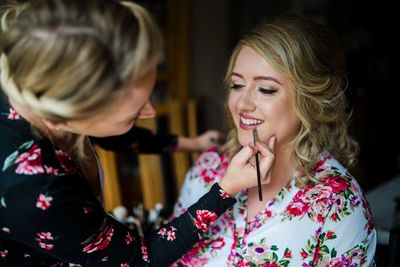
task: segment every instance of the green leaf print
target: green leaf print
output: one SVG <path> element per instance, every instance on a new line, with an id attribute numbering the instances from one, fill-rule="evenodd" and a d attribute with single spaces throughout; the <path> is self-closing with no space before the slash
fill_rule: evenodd
<path id="1" fill-rule="evenodd" d="M 325 254 L 329 254 L 329 249 L 326 245 L 322 245 L 320 248 L 320 251 L 324 253 Z"/>
<path id="2" fill-rule="evenodd" d="M 290 262 L 289 260 L 285 259 L 283 260 L 281 260 L 277 262 L 280 266 L 282 266 L 287 267 Z"/>
<path id="3" fill-rule="evenodd" d="M 20 149 L 29 149 L 34 143 L 34 141 L 32 140 L 30 141 L 28 141 L 22 144 L 19 148 Z"/>
<path id="4" fill-rule="evenodd" d="M 272 262 L 274 263 L 278 261 L 278 257 L 276 253 L 274 251 L 272 255 L 272 259 L 273 261 Z"/>
<path id="5" fill-rule="evenodd" d="M 7 206 L 5 202 L 5 201 L 4 197 L 1 197 L 0 204 L 2 206 L 6 208 Z"/>
<path id="6" fill-rule="evenodd" d="M 4 172 L 5 170 L 13 165 L 19 154 L 19 150 L 26 150 L 30 148 L 34 143 L 34 141 L 32 140 L 24 143 L 14 152 L 5 159 L 2 170 Z"/>
<path id="7" fill-rule="evenodd" d="M 16 151 L 7 157 L 4 162 L 2 170 L 3 172 L 8 168 L 12 166 L 15 162 L 16 158 L 17 159 L 19 152 L 18 154 L 18 150 Z"/>
<path id="8" fill-rule="evenodd" d="M 336 252 L 335 248 L 332 248 L 331 253 L 331 258 L 335 258 L 337 254 L 337 250 Z"/>

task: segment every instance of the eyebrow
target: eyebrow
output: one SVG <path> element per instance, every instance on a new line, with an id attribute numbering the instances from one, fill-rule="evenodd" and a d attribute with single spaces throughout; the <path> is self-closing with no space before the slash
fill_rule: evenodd
<path id="1" fill-rule="evenodd" d="M 281 85 L 283 84 L 276 79 L 270 76 L 256 76 L 252 79 L 255 80 L 263 80 L 272 81 L 280 85 Z M 244 77 L 242 75 L 235 72 L 232 72 L 231 76 L 238 76 L 240 78 L 244 79 Z"/>

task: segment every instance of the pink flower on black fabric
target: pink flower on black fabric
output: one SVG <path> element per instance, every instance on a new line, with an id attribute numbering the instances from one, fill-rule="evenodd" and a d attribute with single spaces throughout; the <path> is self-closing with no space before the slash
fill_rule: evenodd
<path id="1" fill-rule="evenodd" d="M 54 238 L 52 236 L 51 232 L 39 232 L 41 233 L 37 233 L 37 236 L 42 240 L 54 240 Z"/>
<path id="2" fill-rule="evenodd" d="M 129 267 L 131 266 L 127 263 L 124 263 L 119 266 L 121 267 Z"/>
<path id="3" fill-rule="evenodd" d="M 194 224 L 201 232 L 205 232 L 208 228 L 218 217 L 214 212 L 206 210 L 197 210 L 196 213 L 196 218 L 194 218 Z"/>
<path id="4" fill-rule="evenodd" d="M 172 226 L 171 226 L 169 231 L 167 231 L 167 239 L 168 241 L 172 241 L 176 239 L 176 228 L 175 228 Z"/>
<path id="5" fill-rule="evenodd" d="M 219 192 L 220 193 L 219 196 L 223 199 L 231 198 L 229 197 L 231 196 L 224 191 L 225 190 L 220 189 Z"/>
<path id="6" fill-rule="evenodd" d="M 168 241 L 172 241 L 176 239 L 176 228 L 172 226 L 171 225 L 168 231 L 168 229 L 164 227 L 159 230 L 158 233 L 162 238 L 166 238 Z"/>
<path id="7" fill-rule="evenodd" d="M 144 238 L 141 238 L 141 245 L 142 257 L 143 261 L 148 262 L 149 262 L 148 256 L 148 252 L 147 247 L 146 247 Z"/>
<path id="8" fill-rule="evenodd" d="M 38 198 L 36 203 L 36 207 L 41 209 L 43 210 L 47 210 L 51 205 L 51 203 L 53 199 L 53 197 L 44 195 L 45 194 L 40 194 Z"/>
<path id="9" fill-rule="evenodd" d="M 85 201 L 85 203 L 83 209 L 84 214 L 88 215 L 89 214 L 93 213 L 94 209 L 94 207 L 93 209 L 94 203 L 91 201 Z"/>
<path id="10" fill-rule="evenodd" d="M 45 171 L 42 165 L 41 158 L 41 150 L 37 144 L 34 144 L 28 151 L 23 153 L 16 159 L 15 163 L 19 164 L 18 165 L 15 172 L 18 174 L 32 175 L 37 174 L 41 174 L 45 173 Z"/>
<path id="11" fill-rule="evenodd" d="M 64 170 L 65 173 L 69 174 L 73 174 L 77 172 L 77 168 L 73 161 L 69 156 L 69 155 L 64 152 L 61 150 L 57 150 L 56 153 L 57 158 L 61 166 Z"/>
<path id="12" fill-rule="evenodd" d="M 167 231 L 168 230 L 164 227 L 162 228 L 158 231 L 158 234 L 162 236 L 166 235 Z"/>
<path id="13" fill-rule="evenodd" d="M 20 119 L 20 117 L 19 113 L 16 112 L 13 108 L 9 108 L 9 113 L 7 117 L 7 119 L 12 120 L 16 120 Z"/>
<path id="14" fill-rule="evenodd" d="M 40 232 L 38 233 L 37 234 L 38 238 L 35 238 L 35 241 L 37 241 L 40 247 L 46 250 L 52 250 L 54 247 L 54 245 L 49 242 L 52 242 L 48 240 L 54 240 L 54 239 L 51 232 Z"/>
<path id="15" fill-rule="evenodd" d="M 7 258 L 8 250 L 0 250 L 0 258 L 4 259 Z"/>
<path id="16" fill-rule="evenodd" d="M 114 230 L 111 225 L 107 225 L 102 231 L 95 239 L 90 242 L 88 242 L 85 246 L 82 251 L 88 253 L 93 253 L 93 252 L 105 249 L 109 244 L 112 238 Z"/>
<path id="17" fill-rule="evenodd" d="M 1 230 L 6 233 L 11 233 L 11 230 L 7 227 L 2 227 L 2 229 Z"/>
<path id="18" fill-rule="evenodd" d="M 127 233 L 125 237 L 125 241 L 128 246 L 134 239 L 131 235 L 130 232 L 127 232 Z"/>

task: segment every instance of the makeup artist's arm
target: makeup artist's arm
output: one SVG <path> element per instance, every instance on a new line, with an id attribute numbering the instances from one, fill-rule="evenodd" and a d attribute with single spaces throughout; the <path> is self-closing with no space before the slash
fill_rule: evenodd
<path id="1" fill-rule="evenodd" d="M 90 137 L 93 142 L 94 143 L 107 150 L 111 150 L 117 152 L 133 152 L 155 154 L 160 154 L 172 150 L 176 147 L 178 140 L 178 136 L 173 134 L 167 134 L 155 132 L 148 129 L 134 126 L 126 133 L 122 135 L 102 138 Z"/>
<path id="2" fill-rule="evenodd" d="M 199 152 L 204 151 L 213 147 L 214 147 L 223 142 L 224 138 L 223 134 L 220 132 L 216 130 L 208 130 L 202 134 L 195 137 L 191 137 L 179 136 L 175 150 L 180 151 L 184 151 Z"/>
<path id="3" fill-rule="evenodd" d="M 148 129 L 134 126 L 130 131 L 122 135 L 104 138 L 99 138 L 91 137 L 92 141 L 105 149 L 120 152 L 133 152 L 153 154 L 160 154 L 165 152 L 177 150 L 178 151 L 202 151 L 218 144 L 219 140 L 223 140 L 221 132 L 210 130 L 198 136 L 191 138 L 190 137 L 178 136 L 174 134 L 155 132 Z"/>

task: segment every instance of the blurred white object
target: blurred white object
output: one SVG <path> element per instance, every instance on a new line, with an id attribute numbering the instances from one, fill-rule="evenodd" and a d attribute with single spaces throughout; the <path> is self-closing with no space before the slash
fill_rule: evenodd
<path id="1" fill-rule="evenodd" d="M 366 198 L 370 204 L 371 210 L 374 220 L 375 225 L 377 229 L 378 243 L 383 244 L 388 244 L 389 240 L 389 236 L 388 234 L 393 226 L 393 221 L 395 208 L 396 204 L 395 199 L 396 197 L 400 197 L 400 176 L 398 176 L 366 193 Z"/>
<path id="2" fill-rule="evenodd" d="M 124 224 L 127 217 L 128 212 L 127 211 L 126 207 L 122 206 L 117 206 L 113 209 L 113 213 L 114 217 L 120 222 Z"/>
<path id="3" fill-rule="evenodd" d="M 138 232 L 139 236 L 144 237 L 144 235 L 141 223 L 138 219 L 132 216 L 130 216 L 126 218 L 126 223 L 129 225 L 134 225 Z"/>
<path id="4" fill-rule="evenodd" d="M 163 208 L 163 204 L 159 203 L 157 203 L 153 209 L 150 209 L 148 216 L 148 223 L 149 223 L 153 224 L 153 228 L 155 229 L 159 227 L 162 221 L 162 219 L 160 216 L 160 214 Z"/>
<path id="5" fill-rule="evenodd" d="M 144 221 L 144 208 L 142 203 L 138 203 L 140 204 L 137 204 L 137 206 L 133 208 L 133 215 L 143 223 Z"/>

